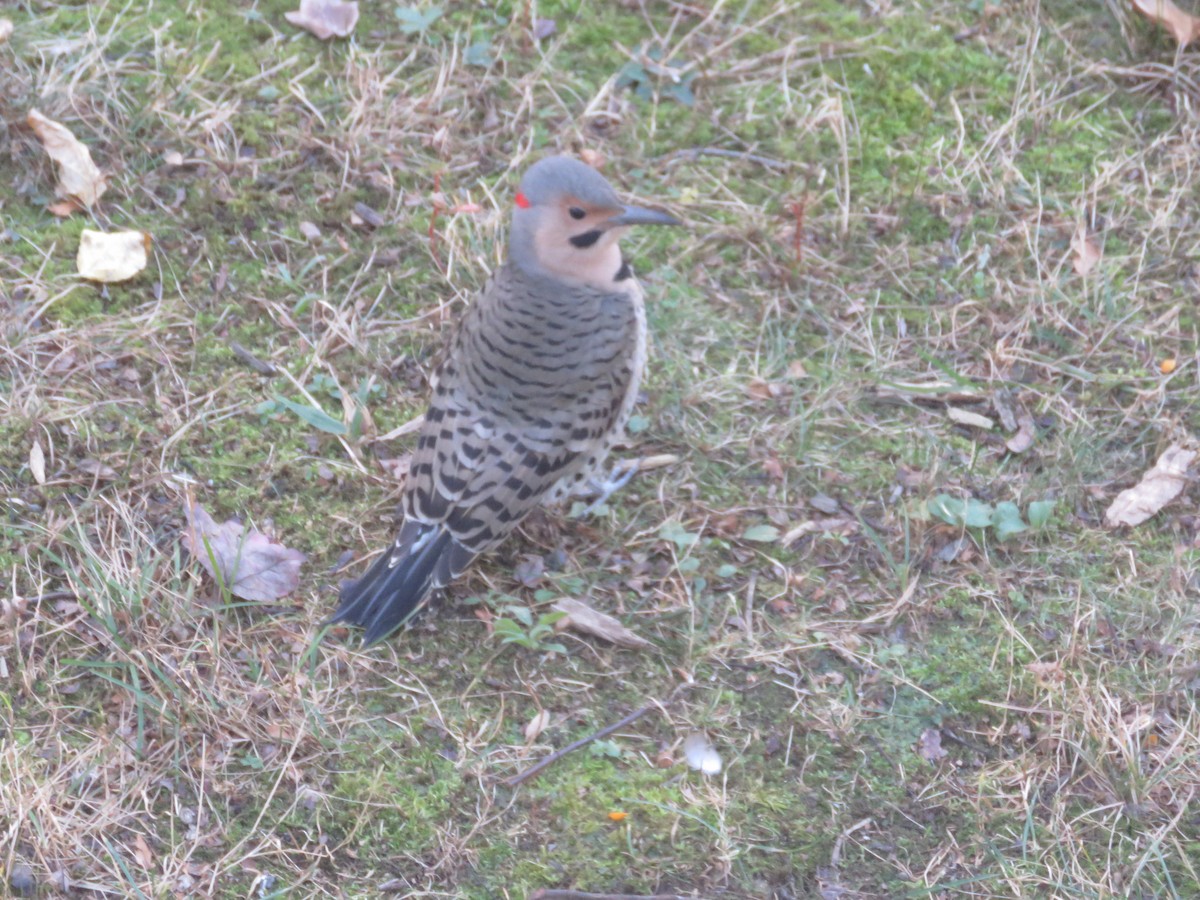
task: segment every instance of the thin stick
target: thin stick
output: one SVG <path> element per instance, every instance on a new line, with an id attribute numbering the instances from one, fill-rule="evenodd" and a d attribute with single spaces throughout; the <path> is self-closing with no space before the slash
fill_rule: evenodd
<path id="1" fill-rule="evenodd" d="M 629 894 L 591 893 L 569 890 L 548 889 L 540 888 L 530 895 L 529 900 L 687 900 L 687 898 L 674 894 L 636 895 Z"/>
<path id="2" fill-rule="evenodd" d="M 511 787 L 516 786 L 567 754 L 596 740 L 604 737 L 630 724 L 656 707 L 652 705 L 647 705 L 630 714 L 618 722 L 603 728 L 589 736 L 576 741 L 565 747 L 551 754 L 529 768 L 505 780 L 505 784 Z M 544 895 L 548 897 L 566 897 L 570 896 L 589 897 L 585 894 L 569 894 L 555 893 Z"/>
<path id="3" fill-rule="evenodd" d="M 278 374 L 277 367 L 258 358 L 241 344 L 232 340 L 227 344 L 236 357 L 247 365 L 257 373 L 264 376 L 274 376 Z"/>
<path id="4" fill-rule="evenodd" d="M 790 163 L 748 152 L 711 147 L 699 147 L 676 151 L 660 158 L 665 160 L 682 159 L 693 161 L 702 156 L 710 156 L 749 161 L 774 170 L 781 171 L 790 168 Z"/>

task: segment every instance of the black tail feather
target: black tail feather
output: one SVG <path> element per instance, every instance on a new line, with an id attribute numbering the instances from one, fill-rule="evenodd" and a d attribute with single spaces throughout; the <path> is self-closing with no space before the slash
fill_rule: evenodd
<path id="1" fill-rule="evenodd" d="M 338 607 L 329 622 L 345 621 L 364 627 L 363 644 L 368 646 L 385 638 L 410 618 L 435 586 L 435 574 L 441 560 L 456 545 L 448 531 L 440 531 L 435 535 L 422 534 L 411 542 L 408 554 L 394 565 L 390 563 L 397 550 L 393 548 L 381 555 L 362 577 L 343 586 Z"/>

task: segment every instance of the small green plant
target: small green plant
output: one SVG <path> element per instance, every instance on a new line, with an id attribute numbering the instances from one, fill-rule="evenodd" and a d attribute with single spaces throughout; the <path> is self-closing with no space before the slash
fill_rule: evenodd
<path id="1" fill-rule="evenodd" d="M 663 50 L 658 47 L 640 48 L 616 75 L 616 88 L 629 88 L 641 99 L 653 99 L 655 93 L 674 100 L 687 107 L 695 106 L 695 98 L 692 87 L 696 74 L 684 65 L 663 60 Z"/>
<path id="2" fill-rule="evenodd" d="M 375 384 L 371 377 L 360 382 L 359 387 L 351 396 L 352 411 L 348 423 L 337 419 L 312 402 L 308 403 L 297 402 L 278 395 L 257 405 L 254 409 L 264 420 L 281 412 L 290 411 L 307 424 L 325 433 L 357 439 L 363 435 L 364 413 L 370 402 L 384 397 L 387 391 L 383 385 Z M 344 393 L 332 377 L 318 373 L 305 388 L 311 397 L 324 394 L 335 400 L 342 401 Z"/>
<path id="3" fill-rule="evenodd" d="M 443 11 L 440 6 L 432 6 L 424 10 L 411 7 L 401 7 L 396 7 L 395 14 L 400 23 L 400 29 L 406 36 L 423 36 L 428 29 L 442 16 Z"/>
<path id="4" fill-rule="evenodd" d="M 504 606 L 500 611 L 502 615 L 493 622 L 494 632 L 504 644 L 516 644 L 531 650 L 552 653 L 566 654 L 566 647 L 560 642 L 546 640 L 555 634 L 554 625 L 566 615 L 562 612 L 540 613 L 535 621 L 531 610 L 527 607 L 515 605 Z"/>
<path id="5" fill-rule="evenodd" d="M 927 501 L 927 509 L 930 515 L 952 526 L 981 531 L 991 529 L 997 539 L 1003 541 L 1031 529 L 1041 529 L 1049 522 L 1056 500 L 1035 501 L 1029 504 L 1026 513 L 1029 521 L 1024 520 L 1018 505 L 1008 500 L 994 505 L 984 503 L 974 498 L 960 499 L 947 494 L 940 494 Z"/>

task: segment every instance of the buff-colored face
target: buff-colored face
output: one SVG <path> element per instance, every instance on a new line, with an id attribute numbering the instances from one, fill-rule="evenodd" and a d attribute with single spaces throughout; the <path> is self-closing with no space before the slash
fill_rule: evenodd
<path id="1" fill-rule="evenodd" d="M 622 271 L 622 260 L 617 242 L 627 227 L 639 224 L 678 224 L 674 218 L 660 212 L 623 204 L 604 178 L 584 164 L 565 157 L 551 157 L 536 164 L 527 173 L 516 196 L 510 252 L 514 262 L 523 268 L 572 282 L 610 287 Z"/>

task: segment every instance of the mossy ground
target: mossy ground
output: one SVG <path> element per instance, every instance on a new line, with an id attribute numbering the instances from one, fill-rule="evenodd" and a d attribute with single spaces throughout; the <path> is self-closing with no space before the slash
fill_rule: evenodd
<path id="1" fill-rule="evenodd" d="M 1117 6 L 843 3 L 445 5 L 423 34 L 406 34 L 392 4 L 365 4 L 353 40 L 321 43 L 284 22 L 285 3 L 19 3 L 0 55 L 0 565 L 9 585 L 0 640 L 0 843 L 8 889 L 54 893 L 83 885 L 121 895 L 526 897 L 538 889 L 714 897 L 1195 896 L 1200 893 L 1197 522 L 1189 495 L 1137 530 L 1102 529 L 1106 503 L 1200 421 L 1196 390 L 1196 58 Z M 428 374 L 455 316 L 502 255 L 506 204 L 519 171 L 549 150 L 596 152 L 620 190 L 666 205 L 690 227 L 633 234 L 628 249 L 647 288 L 653 352 L 631 455 L 675 454 L 676 464 L 642 473 L 596 518 L 546 511 L 402 635 L 364 654 L 341 631 L 321 639 L 343 557 L 386 541 L 399 486 L 378 459 L 404 455 L 411 439 L 375 440 L 422 411 Z M 177 544 L 187 495 L 221 518 L 238 515 L 309 555 L 301 591 L 272 605 L 225 598 Z M 499 644 L 489 624 L 510 603 L 536 610 L 562 595 L 586 598 L 654 643 L 637 652 L 563 634 L 569 654 Z M 70 126 L 111 178 L 94 215 L 51 216 L 55 172 L 23 120 L 33 106 Z M 83 227 L 146 229 L 155 242 L 149 271 L 103 289 L 74 277 L 74 251 Z M 1056 500 L 1050 524 L 1006 541 L 937 524 L 925 503 L 942 492 L 990 503 Z M 1004 433 L 954 423 L 949 406 L 994 417 L 1006 401 L 1034 418 L 1034 446 L 1009 453 Z M 366 419 L 344 438 L 320 430 L 272 400 L 314 403 L 335 420 L 351 419 L 338 396 L 367 388 Z M 503 778 L 648 704 L 645 716 L 512 789 Z M 726 762 L 716 778 L 687 771 L 679 747 L 690 731 L 705 731 Z M 1080 228 L 1103 248 L 1099 264 L 1078 275 L 1072 241 Z M 241 361 L 235 343 L 287 375 L 261 376 Z M 533 19 L 554 19 L 557 34 L 535 41 Z"/>

